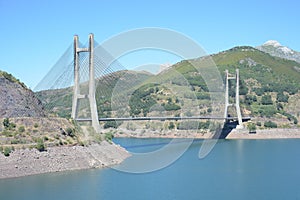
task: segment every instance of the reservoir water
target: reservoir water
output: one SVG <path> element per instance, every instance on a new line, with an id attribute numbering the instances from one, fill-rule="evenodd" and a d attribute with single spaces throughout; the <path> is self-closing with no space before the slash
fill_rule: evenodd
<path id="1" fill-rule="evenodd" d="M 286 139 L 284 140 L 219 140 L 209 155 L 203 159 L 198 159 L 199 148 L 204 140 L 195 140 L 186 152 L 176 161 L 171 165 L 160 170 L 148 173 L 138 174 L 127 173 L 108 168 L 104 169 L 86 170 L 38 175 L 12 179 L 0 180 L 0 200 L 14 199 L 31 200 L 75 199 L 128 200 L 149 199 L 169 200 L 186 199 L 190 200 L 209 199 L 273 199 L 300 199 L 300 139 Z M 160 148 L 171 140 L 165 139 L 123 139 L 119 138 L 114 141 L 122 145 L 132 152 L 146 152 Z"/>

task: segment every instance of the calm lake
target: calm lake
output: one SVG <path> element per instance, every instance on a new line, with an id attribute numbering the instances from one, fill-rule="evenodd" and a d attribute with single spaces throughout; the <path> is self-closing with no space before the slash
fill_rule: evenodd
<path id="1" fill-rule="evenodd" d="M 71 199 L 126 200 L 150 199 L 169 200 L 229 199 L 300 199 L 300 139 L 286 139 L 284 140 L 219 140 L 208 156 L 203 159 L 198 158 L 199 149 L 204 140 L 195 140 L 185 153 L 171 165 L 160 170 L 148 173 L 138 174 L 127 173 L 108 168 L 104 169 L 86 170 L 40 175 L 4 180 L 0 180 L 0 200 L 6 200 L 10 199 L 35 200 Z M 118 138 L 114 140 L 132 152 L 146 152 L 161 148 L 171 140 L 167 139 L 124 139 Z"/>

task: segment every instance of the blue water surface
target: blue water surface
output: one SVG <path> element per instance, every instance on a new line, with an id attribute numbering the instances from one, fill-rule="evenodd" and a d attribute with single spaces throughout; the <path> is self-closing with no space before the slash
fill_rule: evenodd
<path id="1" fill-rule="evenodd" d="M 168 167 L 151 173 L 135 174 L 120 172 L 110 168 L 104 169 L 84 170 L 68 172 L 47 174 L 10 179 L 0 180 L 0 200 L 17 199 L 33 200 L 72 199 L 126 200 L 151 199 L 167 200 L 200 199 L 273 199 L 300 199 L 300 139 L 287 139 L 285 140 L 219 140 L 210 154 L 203 159 L 198 159 L 199 148 L 204 140 L 196 140 L 178 160 Z M 118 138 L 114 140 L 132 152 L 145 152 L 157 150 L 169 143 L 171 139 L 144 139 Z"/>

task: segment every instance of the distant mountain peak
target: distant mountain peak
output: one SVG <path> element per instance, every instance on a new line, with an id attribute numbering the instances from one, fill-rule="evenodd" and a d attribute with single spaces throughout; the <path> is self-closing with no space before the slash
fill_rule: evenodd
<path id="1" fill-rule="evenodd" d="M 300 53 L 291 49 L 288 47 L 281 45 L 278 41 L 274 40 L 269 40 L 262 45 L 257 47 L 256 48 L 260 50 L 270 54 L 270 55 L 279 57 L 287 59 L 296 61 L 296 62 L 300 63 Z"/>
<path id="2" fill-rule="evenodd" d="M 278 47 L 282 46 L 278 41 L 274 40 L 269 40 L 262 45 L 264 46 L 269 46 Z"/>

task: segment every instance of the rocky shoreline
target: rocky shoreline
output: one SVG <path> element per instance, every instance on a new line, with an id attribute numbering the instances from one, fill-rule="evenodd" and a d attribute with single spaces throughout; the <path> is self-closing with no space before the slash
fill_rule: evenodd
<path id="1" fill-rule="evenodd" d="M 93 144 L 86 147 L 81 146 L 63 147 L 51 147 L 47 148 L 47 151 L 41 152 L 35 149 L 18 149 L 14 151 L 7 157 L 0 153 L 0 179 L 7 178 L 12 178 L 25 176 L 45 173 L 75 170 L 83 169 L 100 168 L 118 164 L 131 155 L 123 148 L 118 145 L 109 143 L 104 141 L 100 144 Z"/>
<path id="2" fill-rule="evenodd" d="M 299 128 L 287 129 L 279 128 L 275 128 L 277 129 L 269 129 L 257 130 L 256 133 L 249 133 L 249 131 L 245 130 L 234 130 L 225 138 L 228 139 L 300 139 L 300 130 Z"/>
<path id="3" fill-rule="evenodd" d="M 234 129 L 227 135 L 226 139 L 285 139 L 300 138 L 300 128 L 294 128 L 288 129 L 280 128 L 266 129 L 258 130 L 254 133 L 250 133 L 246 128 L 242 129 Z M 210 139 L 214 137 L 213 133 L 207 132 L 187 131 L 175 131 L 170 130 L 162 132 L 154 131 L 149 131 L 145 132 L 139 130 L 133 131 L 122 129 L 122 134 L 116 132 L 114 137 L 122 137 L 145 138 L 185 138 L 206 139 Z"/>

